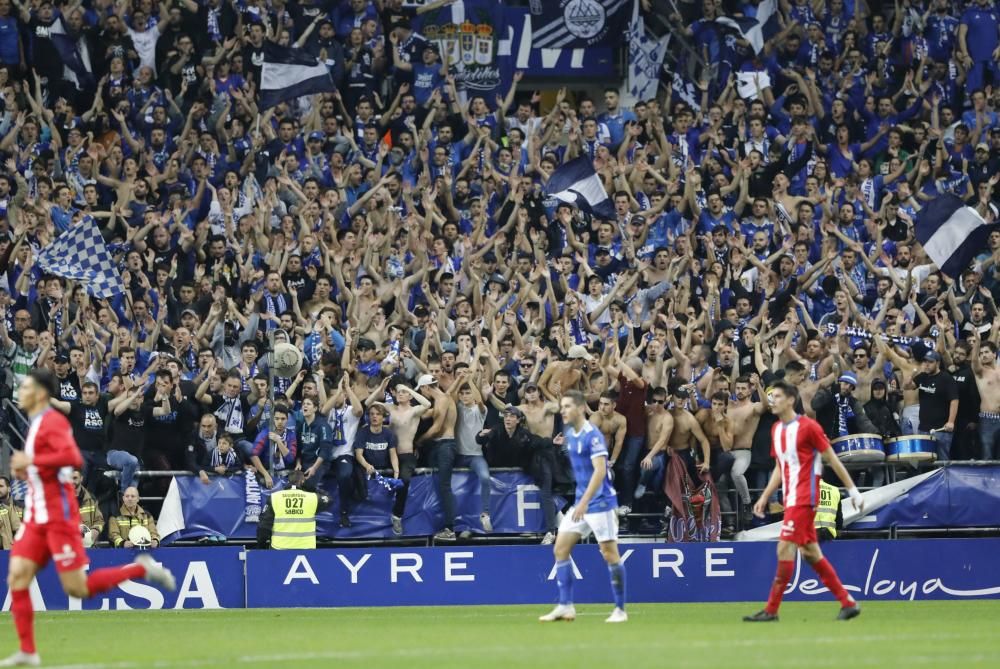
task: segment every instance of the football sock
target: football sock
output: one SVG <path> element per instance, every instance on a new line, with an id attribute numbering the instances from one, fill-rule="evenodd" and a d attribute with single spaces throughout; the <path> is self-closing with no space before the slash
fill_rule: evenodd
<path id="1" fill-rule="evenodd" d="M 620 563 L 610 564 L 608 568 L 609 572 L 614 601 L 616 608 L 625 609 L 625 590 L 626 578 L 624 566 Z"/>
<path id="2" fill-rule="evenodd" d="M 11 591 L 11 610 L 20 644 L 20 651 L 31 654 L 36 652 L 33 629 L 33 608 L 28 589 Z"/>
<path id="3" fill-rule="evenodd" d="M 143 578 L 146 574 L 144 566 L 137 564 L 128 564 L 123 566 L 98 569 L 90 573 L 87 578 L 87 588 L 91 597 L 109 590 L 126 580 Z"/>
<path id="4" fill-rule="evenodd" d="M 839 601 L 843 607 L 855 606 L 855 601 L 844 587 L 831 563 L 825 557 L 812 566 L 824 584 Z"/>
<path id="5" fill-rule="evenodd" d="M 556 576 L 559 592 L 559 605 L 572 605 L 573 601 L 573 584 L 574 578 L 572 562 L 570 560 L 556 561 Z"/>
<path id="6" fill-rule="evenodd" d="M 794 561 L 790 560 L 779 560 L 776 573 L 765 610 L 769 614 L 777 614 L 785 590 L 794 572 Z"/>

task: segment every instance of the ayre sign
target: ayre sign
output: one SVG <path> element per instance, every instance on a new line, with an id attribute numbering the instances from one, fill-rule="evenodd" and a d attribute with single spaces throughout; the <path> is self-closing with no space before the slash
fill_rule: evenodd
<path id="1" fill-rule="evenodd" d="M 54 570 L 49 566 L 31 588 L 35 610 L 114 610 L 175 608 L 310 607 L 478 604 L 540 604 L 552 602 L 556 593 L 551 549 L 539 546 L 456 546 L 448 548 L 384 548 L 301 551 L 244 551 L 236 547 L 170 548 L 157 550 L 153 555 L 176 573 L 178 590 L 167 594 L 142 583 L 131 582 L 92 601 L 68 599 L 59 586 Z M 1000 578 L 995 557 L 1000 551 L 1000 539 L 965 539 L 957 540 L 843 541 L 823 546 L 847 586 L 859 600 L 885 599 L 902 600 L 975 598 L 1000 598 Z M 620 551 L 628 574 L 628 598 L 639 602 L 755 601 L 765 597 L 776 567 L 773 542 L 700 544 L 623 544 Z M 576 597 L 579 602 L 606 602 L 610 598 L 607 571 L 594 544 L 575 549 Z M 787 593 L 790 601 L 831 598 L 807 564 L 799 562 Z M 93 568 L 130 561 L 135 551 L 106 549 L 89 551 Z M 6 569 L 7 553 L 0 553 L 0 569 Z M 2 610 L 10 609 L 6 591 Z"/>
<path id="2" fill-rule="evenodd" d="M 554 600 L 555 590 L 551 551 L 541 546 L 326 550 L 299 552 L 249 552 L 247 556 L 248 607 L 285 607 L 545 603 Z M 1000 540 L 925 540 L 882 542 L 848 541 L 825 547 L 848 587 L 861 599 L 940 599 L 1000 596 L 1000 574 L 993 568 Z M 622 545 L 622 557 L 627 570 L 629 599 L 642 602 L 749 601 L 765 598 L 775 566 L 774 543 L 730 543 L 677 545 L 651 544 Z M 606 570 L 595 546 L 581 546 L 573 553 L 578 602 L 604 602 L 609 598 Z M 831 597 L 805 562 L 798 565 L 788 596 L 792 601 Z"/>

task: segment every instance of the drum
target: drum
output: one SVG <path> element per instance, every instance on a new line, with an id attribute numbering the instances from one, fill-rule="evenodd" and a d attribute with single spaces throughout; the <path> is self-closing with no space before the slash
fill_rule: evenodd
<path id="1" fill-rule="evenodd" d="M 876 463 L 884 461 L 885 453 L 881 437 L 876 434 L 860 433 L 837 438 L 831 441 L 832 447 L 841 461 L 848 462 L 867 462 Z"/>
<path id="2" fill-rule="evenodd" d="M 935 461 L 937 452 L 936 443 L 931 435 L 907 435 L 887 440 L 885 446 L 886 460 L 893 462 Z"/>

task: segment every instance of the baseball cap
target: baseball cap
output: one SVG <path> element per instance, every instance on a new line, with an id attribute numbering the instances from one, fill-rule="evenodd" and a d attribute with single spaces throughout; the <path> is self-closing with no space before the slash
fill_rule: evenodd
<path id="1" fill-rule="evenodd" d="M 874 378 L 871 383 L 872 388 L 879 387 L 886 387 L 886 383 L 884 379 L 880 378 Z"/>
<path id="2" fill-rule="evenodd" d="M 843 372 L 839 377 L 837 381 L 851 384 L 856 388 L 858 384 L 857 376 L 851 372 Z"/>
<path id="3" fill-rule="evenodd" d="M 70 357 L 68 352 L 64 350 L 60 350 L 55 357 L 55 362 L 58 364 L 68 364 L 70 361 Z"/>
<path id="4" fill-rule="evenodd" d="M 308 139 L 311 140 L 317 140 L 322 141 L 326 139 L 325 134 L 321 131 L 314 131 L 309 134 Z"/>
<path id="5" fill-rule="evenodd" d="M 728 329 L 736 329 L 733 323 L 727 319 L 723 319 L 717 324 L 716 330 L 720 333 Z"/>
<path id="6" fill-rule="evenodd" d="M 528 382 L 523 387 L 525 391 L 526 392 L 530 390 L 538 390 L 539 388 L 536 382 Z"/>
<path id="7" fill-rule="evenodd" d="M 926 353 L 923 358 L 924 361 L 941 361 L 941 356 L 935 351 L 931 350 Z"/>
<path id="8" fill-rule="evenodd" d="M 605 246 L 598 246 L 595 253 L 595 256 L 604 255 L 610 255 L 611 252 L 609 247 Z"/>
<path id="9" fill-rule="evenodd" d="M 672 396 L 684 399 L 688 398 L 689 394 L 687 390 L 683 388 L 684 384 L 680 379 L 674 378 L 669 381 L 668 386 L 668 393 Z"/>
<path id="10" fill-rule="evenodd" d="M 189 314 L 193 316 L 198 317 L 198 312 L 191 308 L 186 308 L 181 312 L 181 316 L 187 315 Z"/>
<path id="11" fill-rule="evenodd" d="M 504 409 L 502 413 L 512 415 L 520 419 L 524 418 L 524 413 L 517 407 L 510 404 L 507 404 Z"/>
<path id="12" fill-rule="evenodd" d="M 419 389 L 423 387 L 428 386 L 435 385 L 438 381 L 430 374 L 424 374 L 417 378 L 416 389 Z"/>
<path id="13" fill-rule="evenodd" d="M 363 337 L 358 339 L 355 348 L 359 350 L 372 350 L 376 349 L 375 343 L 371 340 Z"/>
<path id="14" fill-rule="evenodd" d="M 594 358 L 583 345 L 574 345 L 569 348 L 566 356 L 570 359 L 583 359 L 591 362 Z"/>
<path id="15" fill-rule="evenodd" d="M 989 151 L 990 147 L 987 143 L 983 142 L 979 142 L 975 147 L 975 151 L 982 150 Z"/>

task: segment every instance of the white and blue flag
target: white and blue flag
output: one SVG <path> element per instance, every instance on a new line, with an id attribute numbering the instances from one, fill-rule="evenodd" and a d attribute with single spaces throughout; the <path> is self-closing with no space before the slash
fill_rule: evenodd
<path id="1" fill-rule="evenodd" d="M 615 219 L 616 215 L 613 203 L 608 195 L 601 179 L 594 169 L 589 157 L 581 156 L 559 167 L 553 172 L 545 189 L 545 193 L 559 200 L 574 205 L 583 211 L 603 219 Z"/>
<path id="2" fill-rule="evenodd" d="M 282 46 L 270 41 L 265 41 L 260 90 L 261 98 L 261 110 L 270 108 L 282 102 L 295 99 L 302 96 L 335 91 L 336 87 L 328 68 L 315 57 L 302 50 Z"/>
<path id="3" fill-rule="evenodd" d="M 83 285 L 89 294 L 98 299 L 110 298 L 125 291 L 124 286 L 120 275 L 93 218 L 86 218 L 79 223 L 73 225 L 39 253 L 36 263 L 43 272 L 79 282 Z"/>
<path id="4" fill-rule="evenodd" d="M 671 32 L 658 38 L 647 32 L 644 20 L 639 11 L 639 2 L 636 0 L 631 21 L 627 35 L 628 43 L 628 87 L 625 102 L 630 105 L 638 101 L 643 101 L 655 98 L 657 93 L 664 60 L 670 39 Z"/>
<path id="5" fill-rule="evenodd" d="M 80 35 L 75 35 L 67 30 L 61 16 L 55 19 L 49 30 L 49 38 L 58 53 L 64 67 L 63 77 L 68 81 L 72 82 L 79 91 L 91 88 L 95 85 L 90 55 L 86 40 Z"/>
<path id="6" fill-rule="evenodd" d="M 619 45 L 626 28 L 633 0 L 529 0 L 529 11 L 531 18 L 532 48 L 568 48 L 573 49 L 601 45 Z"/>
<path id="7" fill-rule="evenodd" d="M 952 194 L 944 194 L 932 201 L 917 214 L 915 225 L 915 235 L 927 254 L 944 274 L 957 280 L 979 253 L 988 246 L 988 237 L 992 231 L 1000 228 L 996 223 L 988 223 L 977 210 L 966 205 L 962 199 Z M 996 221 L 996 205 L 991 204 L 992 218 Z"/>
<path id="8" fill-rule="evenodd" d="M 763 51 L 765 42 L 780 31 L 780 25 L 778 21 L 778 0 L 764 0 L 756 6 L 756 16 L 722 17 L 715 19 L 715 23 L 739 32 L 744 39 L 749 42 L 755 53 L 759 54 Z"/>

